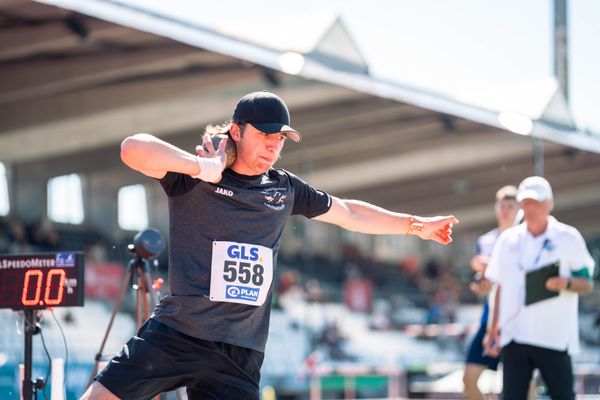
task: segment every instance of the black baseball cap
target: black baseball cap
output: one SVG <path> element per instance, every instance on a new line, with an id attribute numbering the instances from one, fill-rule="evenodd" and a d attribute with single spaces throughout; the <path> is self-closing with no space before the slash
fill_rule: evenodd
<path id="1" fill-rule="evenodd" d="M 269 134 L 281 133 L 285 133 L 287 137 L 296 142 L 301 141 L 301 135 L 294 129 L 290 125 L 290 116 L 288 108 L 282 99 L 275 94 L 265 91 L 260 91 L 247 94 L 238 101 L 231 120 L 235 123 L 244 122 L 249 123 L 262 132 Z"/>

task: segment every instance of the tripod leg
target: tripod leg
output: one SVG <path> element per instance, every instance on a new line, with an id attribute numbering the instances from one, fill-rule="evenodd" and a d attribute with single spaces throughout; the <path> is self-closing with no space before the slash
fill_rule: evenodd
<path id="1" fill-rule="evenodd" d="M 146 320 L 149 316 L 149 312 L 148 293 L 148 288 L 146 283 L 144 280 L 144 290 L 142 294 L 143 296 L 143 301 L 144 319 Z"/>
<path id="2" fill-rule="evenodd" d="M 122 289 L 120 297 L 118 298 L 114 308 L 108 325 L 99 350 L 95 357 L 95 361 L 93 369 L 91 374 L 88 380 L 86 387 L 90 386 L 94 377 L 98 372 L 99 363 L 110 331 L 116 315 L 120 308 L 128 288 L 132 273 L 131 266 L 128 266 L 122 285 Z"/>
<path id="3" fill-rule="evenodd" d="M 146 281 L 144 277 L 142 272 L 140 275 L 140 284 L 138 296 L 138 321 L 142 321 L 142 323 L 149 318 L 149 311 L 147 293 Z"/>
<path id="4" fill-rule="evenodd" d="M 141 275 L 142 274 L 138 274 L 138 285 L 136 297 L 136 307 L 137 305 L 136 309 L 137 329 L 141 328 L 143 321 L 143 312 L 142 305 L 143 301 L 142 297 L 146 295 L 143 292 L 144 281 Z"/>
<path id="5" fill-rule="evenodd" d="M 154 308 L 159 302 L 158 294 L 156 290 L 154 289 L 148 264 L 146 263 L 144 266 L 144 275 L 146 284 L 146 288 L 151 300 L 152 307 Z"/>

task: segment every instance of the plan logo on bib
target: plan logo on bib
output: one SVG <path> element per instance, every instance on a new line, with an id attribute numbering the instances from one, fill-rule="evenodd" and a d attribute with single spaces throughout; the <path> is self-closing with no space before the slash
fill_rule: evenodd
<path id="1" fill-rule="evenodd" d="M 240 286 L 228 285 L 226 288 L 226 298 L 231 299 L 239 299 L 248 301 L 252 301 L 256 302 L 258 298 L 260 290 L 255 288 Z"/>

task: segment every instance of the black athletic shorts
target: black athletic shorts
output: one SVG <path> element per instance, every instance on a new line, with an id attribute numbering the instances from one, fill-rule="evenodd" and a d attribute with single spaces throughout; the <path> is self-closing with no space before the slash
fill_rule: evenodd
<path id="1" fill-rule="evenodd" d="M 487 325 L 481 324 L 478 331 L 471 342 L 468 349 L 466 361 L 467 364 L 476 364 L 484 366 L 490 369 L 496 371 L 500 360 L 500 357 L 494 358 L 484 354 L 483 341 L 487 329 Z"/>
<path id="2" fill-rule="evenodd" d="M 225 343 L 208 341 L 189 336 L 150 318 L 141 328 L 136 336 L 132 337 L 123 348 L 95 378 L 115 395 L 124 400 L 149 399 L 162 392 L 174 390 L 180 387 L 187 387 L 188 399 L 193 400 L 259 400 L 259 391 L 260 369 L 265 355 L 261 352 Z"/>

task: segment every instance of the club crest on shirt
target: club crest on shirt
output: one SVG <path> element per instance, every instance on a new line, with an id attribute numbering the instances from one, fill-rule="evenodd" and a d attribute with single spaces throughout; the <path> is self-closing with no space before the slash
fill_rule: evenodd
<path id="1" fill-rule="evenodd" d="M 283 209 L 287 206 L 284 201 L 287 197 L 286 190 L 285 188 L 267 188 L 262 191 L 265 201 L 263 204 L 269 208 L 278 211 Z"/>

